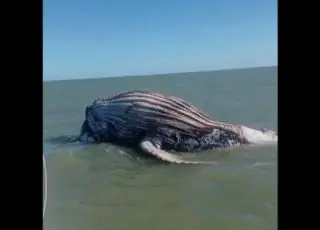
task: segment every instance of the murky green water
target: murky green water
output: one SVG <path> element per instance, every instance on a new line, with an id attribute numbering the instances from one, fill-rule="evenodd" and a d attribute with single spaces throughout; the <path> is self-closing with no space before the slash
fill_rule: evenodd
<path id="1" fill-rule="evenodd" d="M 44 83 L 44 146 L 48 178 L 48 196 L 43 229 L 72 230 L 107 229 L 118 230 L 135 229 L 139 230 L 160 229 L 225 229 L 240 230 L 277 229 L 277 146 L 249 147 L 226 150 L 207 151 L 195 158 L 203 160 L 218 161 L 219 164 L 210 166 L 168 165 L 155 164 L 153 160 L 139 159 L 129 150 L 106 144 L 83 146 L 76 144 L 57 144 L 46 140 L 50 137 L 77 134 L 84 116 L 84 106 L 98 96 L 107 95 L 124 90 L 139 89 L 149 89 L 182 97 L 221 121 L 245 124 L 249 126 L 277 129 L 277 68 L 258 69 L 156 76 L 51 82 Z"/>

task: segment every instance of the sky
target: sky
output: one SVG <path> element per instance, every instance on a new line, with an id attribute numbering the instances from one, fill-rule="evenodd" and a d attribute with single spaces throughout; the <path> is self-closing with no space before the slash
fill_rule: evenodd
<path id="1" fill-rule="evenodd" d="M 277 65 L 277 0 L 271 0 L 146 0 L 44 0 L 43 25 L 43 80 L 52 80 L 89 78 L 183 72 Z"/>

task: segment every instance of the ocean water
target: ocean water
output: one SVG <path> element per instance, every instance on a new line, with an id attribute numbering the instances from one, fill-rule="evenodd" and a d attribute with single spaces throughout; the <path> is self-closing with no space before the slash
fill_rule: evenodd
<path id="1" fill-rule="evenodd" d="M 221 121 L 242 124 L 253 127 L 277 129 L 277 67 L 272 67 L 222 71 L 143 76 L 47 82 L 43 82 L 44 106 L 43 114 L 44 122 L 43 138 L 47 176 L 47 194 L 44 224 L 44 230 L 118 230 L 181 229 L 188 230 L 211 229 L 238 230 L 277 230 L 277 146 L 249 147 L 206 151 L 196 156 L 184 156 L 199 160 L 218 161 L 218 165 L 163 165 L 155 162 L 151 159 L 141 159 L 131 150 L 108 144 L 90 145 L 52 141 L 56 137 L 60 137 L 78 134 L 84 115 L 84 107 L 97 97 L 134 89 L 147 89 L 181 97 Z"/>

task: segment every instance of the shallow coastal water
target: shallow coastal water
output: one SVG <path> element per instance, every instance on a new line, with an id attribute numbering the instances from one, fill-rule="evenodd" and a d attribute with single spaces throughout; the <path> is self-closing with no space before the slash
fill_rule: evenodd
<path id="1" fill-rule="evenodd" d="M 222 121 L 244 124 L 253 127 L 262 127 L 277 129 L 277 68 L 255 68 L 257 69 L 208 72 L 172 75 L 107 78 L 103 79 L 44 82 L 44 147 L 48 177 L 48 196 L 43 229 L 93 230 L 106 229 L 135 229 L 139 230 L 148 229 L 233 229 L 238 230 L 277 229 L 277 146 L 251 147 L 206 151 L 197 156 L 187 156 L 198 160 L 218 161 L 218 165 L 163 165 L 155 162 L 151 159 L 140 159 L 132 150 L 106 144 L 82 146 L 76 143 L 65 143 L 49 141 L 53 137 L 77 134 L 84 116 L 84 106 L 99 96 L 108 95 L 121 91 L 135 89 L 148 89 L 181 97 Z"/>

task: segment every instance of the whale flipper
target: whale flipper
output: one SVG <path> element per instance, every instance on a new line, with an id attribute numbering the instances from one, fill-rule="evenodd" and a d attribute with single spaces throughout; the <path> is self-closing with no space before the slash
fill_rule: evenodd
<path id="1" fill-rule="evenodd" d="M 193 161 L 189 161 L 181 159 L 177 156 L 170 153 L 161 149 L 160 146 L 156 146 L 151 139 L 147 138 L 145 138 L 140 144 L 139 146 L 141 150 L 161 160 L 169 163 L 184 164 L 216 164 L 216 162 L 211 162 Z"/>

